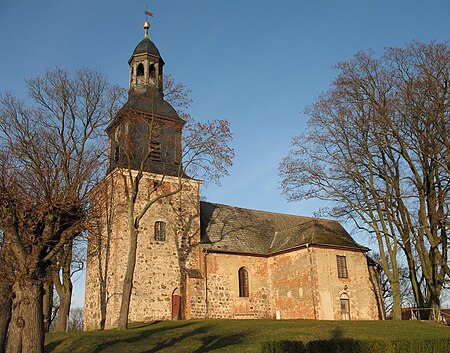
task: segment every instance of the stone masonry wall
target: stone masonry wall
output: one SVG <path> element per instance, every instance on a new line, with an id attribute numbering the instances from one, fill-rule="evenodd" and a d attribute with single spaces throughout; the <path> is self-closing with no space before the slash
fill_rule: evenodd
<path id="1" fill-rule="evenodd" d="M 378 320 L 378 307 L 374 289 L 370 279 L 369 269 L 367 263 L 364 253 L 358 251 L 327 248 L 315 248 L 317 263 L 319 298 L 319 319 L 332 320 L 342 320 L 340 304 L 340 299 L 348 299 L 350 306 L 350 320 Z M 345 256 L 347 266 L 348 278 L 338 278 L 337 263 L 336 255 Z"/>
<path id="2" fill-rule="evenodd" d="M 183 190 L 175 195 L 161 199 L 151 206 L 141 221 L 139 230 L 136 260 L 129 317 L 130 321 L 166 320 L 172 318 L 172 296 L 175 291 L 185 298 L 184 287 L 185 269 L 198 267 L 199 251 L 199 182 L 191 180 L 184 180 Z M 102 183 L 107 183 L 109 179 L 115 177 L 112 189 L 117 201 L 113 204 L 114 216 L 112 221 L 111 250 L 107 281 L 108 298 L 106 328 L 114 327 L 119 315 L 123 280 L 127 261 L 129 230 L 126 216 L 127 212 L 122 183 L 118 169 L 109 175 Z M 98 259 L 90 255 L 87 266 L 85 317 L 86 329 L 98 328 L 99 317 L 98 270 Z M 142 182 L 137 204 L 137 213 L 149 197 L 149 190 L 153 187 L 155 178 L 160 181 L 161 176 L 146 173 Z M 156 221 L 166 222 L 166 241 L 154 241 L 154 225 Z M 163 183 L 158 189 L 162 192 L 173 190 L 177 185 L 179 179 L 166 176 Z M 102 223 L 106 223 L 106 218 L 102 217 Z M 92 248 L 91 240 L 87 248 Z"/>
<path id="3" fill-rule="evenodd" d="M 187 285 L 186 319 L 196 319 L 205 318 L 207 314 L 206 311 L 206 298 L 205 294 L 206 288 L 205 289 L 206 282 L 204 278 L 188 278 Z"/>
<path id="4" fill-rule="evenodd" d="M 248 319 L 259 318 L 270 318 L 270 298 L 268 282 L 268 275 L 267 262 L 266 258 L 254 256 L 247 256 L 230 254 L 210 253 L 206 257 L 207 266 L 208 310 L 208 317 L 213 318 L 220 318 L 235 319 L 244 318 Z M 238 271 L 242 266 L 248 271 L 249 279 L 249 297 L 239 297 Z"/>
<path id="5" fill-rule="evenodd" d="M 190 319 L 207 317 L 233 319 L 256 318 L 275 318 L 278 311 L 282 319 L 314 319 L 341 320 L 340 298 L 348 299 L 350 306 L 350 319 L 378 319 L 378 306 L 365 255 L 361 251 L 313 246 L 301 248 L 267 257 L 220 253 L 203 253 L 198 245 L 200 238 L 199 182 L 185 179 L 182 191 L 170 197 L 161 199 L 151 207 L 141 222 L 138 238 L 138 248 L 129 317 L 130 321 L 172 320 L 172 297 L 174 293 L 181 295 L 184 317 Z M 108 175 L 91 193 L 91 205 L 98 217 L 94 217 L 89 238 L 86 277 L 85 330 L 100 328 L 100 271 L 106 279 L 107 303 L 106 328 L 114 328 L 119 315 L 123 280 L 127 258 L 129 233 L 127 219 L 127 209 L 123 193 L 123 182 L 117 169 Z M 148 191 L 158 179 L 157 175 L 146 173 L 138 199 L 138 212 L 149 196 Z M 239 297 L 238 271 L 243 266 L 249 273 L 249 297 Z M 166 222 L 166 241 L 154 241 L 154 225 L 156 221 Z M 346 256 L 348 278 L 338 278 L 336 255 Z M 167 176 L 159 192 L 173 190 L 179 180 Z"/>
<path id="6" fill-rule="evenodd" d="M 316 291 L 317 285 L 317 276 L 315 264 L 315 255 L 312 251 L 311 255 L 306 248 L 302 248 L 295 251 L 287 252 L 272 256 L 268 260 L 271 283 L 272 299 L 272 317 L 276 317 L 276 313 L 278 310 L 282 319 L 315 319 L 315 307 L 317 307 L 317 295 Z M 310 265 L 312 260 L 313 265 L 312 270 Z"/>

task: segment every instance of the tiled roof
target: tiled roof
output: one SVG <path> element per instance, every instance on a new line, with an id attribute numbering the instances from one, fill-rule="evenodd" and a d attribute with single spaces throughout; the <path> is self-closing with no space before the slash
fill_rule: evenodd
<path id="1" fill-rule="evenodd" d="M 352 248 L 363 250 L 368 249 L 355 242 L 342 226 L 337 221 L 261 211 L 205 202 L 201 202 L 201 237 L 204 248 L 214 251 L 263 255 L 269 255 L 308 244 L 313 244 Z"/>

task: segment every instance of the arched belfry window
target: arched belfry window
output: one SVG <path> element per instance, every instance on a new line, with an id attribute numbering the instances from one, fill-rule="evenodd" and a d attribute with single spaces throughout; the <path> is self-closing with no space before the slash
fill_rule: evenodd
<path id="1" fill-rule="evenodd" d="M 248 271 L 243 267 L 241 267 L 238 272 L 239 284 L 239 297 L 248 297 L 249 295 L 249 278 Z"/>
<path id="2" fill-rule="evenodd" d="M 154 240 L 159 241 L 165 241 L 166 237 L 166 226 L 165 222 L 160 221 L 156 221 L 154 225 Z"/>
<path id="3" fill-rule="evenodd" d="M 150 82 L 154 82 L 156 74 L 155 71 L 155 66 L 154 64 L 150 64 L 149 67 L 149 80 Z"/>
<path id="4" fill-rule="evenodd" d="M 141 62 L 137 67 L 137 73 L 136 71 L 137 77 L 137 82 L 139 83 L 143 83 L 144 77 L 144 66 Z"/>

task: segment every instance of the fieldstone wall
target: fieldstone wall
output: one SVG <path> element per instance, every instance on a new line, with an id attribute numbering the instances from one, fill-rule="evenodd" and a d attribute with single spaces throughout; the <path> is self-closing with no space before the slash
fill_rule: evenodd
<path id="1" fill-rule="evenodd" d="M 206 257 L 208 299 L 207 301 L 208 317 L 213 318 L 222 318 L 235 319 L 244 318 L 248 319 L 265 318 L 271 318 L 270 301 L 270 293 L 268 281 L 268 271 L 266 258 L 262 257 L 229 254 L 209 253 Z M 249 297 L 239 297 L 238 271 L 242 266 L 248 271 L 249 277 Z"/>
<path id="2" fill-rule="evenodd" d="M 163 198 L 153 204 L 142 219 L 139 230 L 135 270 L 129 317 L 130 321 L 172 320 L 172 296 L 175 292 L 183 298 L 182 303 L 186 298 L 186 270 L 199 267 L 199 252 L 198 243 L 200 238 L 199 229 L 199 181 L 183 179 L 183 190 L 172 196 Z M 102 184 L 92 194 L 94 198 L 104 194 L 113 194 L 115 203 L 110 206 L 112 214 L 110 221 L 110 256 L 108 260 L 107 287 L 108 302 L 107 307 L 106 328 L 114 328 L 119 314 L 123 281 L 127 260 L 129 232 L 127 218 L 127 209 L 123 189 L 123 182 L 119 170 L 115 170 L 106 177 Z M 91 233 L 88 248 L 85 312 L 85 326 L 87 330 L 99 328 L 100 309 L 99 290 L 100 278 L 98 268 L 99 257 L 96 249 L 96 235 Z M 155 181 L 160 181 L 162 176 L 146 173 L 142 181 L 138 197 L 136 214 L 143 208 L 147 200 L 155 195 L 150 193 Z M 174 190 L 180 181 L 176 178 L 166 176 L 157 190 L 157 194 L 166 193 Z M 154 236 L 154 224 L 158 221 L 166 222 L 166 241 L 155 241 Z M 100 237 L 106 238 L 108 220 L 105 211 L 99 218 Z M 105 251 L 100 258 L 104 269 L 106 264 Z M 106 206 L 104 202 L 99 202 L 100 206 Z"/>
<path id="3" fill-rule="evenodd" d="M 206 282 L 204 278 L 188 278 L 187 283 L 186 310 L 186 319 L 198 319 L 207 317 L 206 306 Z"/>

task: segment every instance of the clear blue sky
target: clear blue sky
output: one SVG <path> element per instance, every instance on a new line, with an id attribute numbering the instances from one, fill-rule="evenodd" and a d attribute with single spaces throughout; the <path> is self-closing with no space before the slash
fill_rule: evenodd
<path id="1" fill-rule="evenodd" d="M 107 75 L 111 81 L 126 87 L 128 82 L 128 60 L 135 46 L 143 37 L 143 11 L 147 8 L 156 15 L 151 20 L 150 37 L 159 49 L 166 63 L 164 71 L 193 90 L 193 104 L 189 112 L 198 119 L 225 118 L 229 120 L 235 135 L 234 146 L 236 154 L 235 163 L 220 187 L 212 185 L 201 192 L 209 201 L 276 212 L 311 215 L 322 206 L 317 202 L 287 203 L 279 190 L 278 164 L 288 151 L 291 138 L 305 129 L 308 117 L 303 114 L 303 109 L 328 88 L 336 73 L 332 66 L 340 61 L 350 59 L 356 51 L 372 48 L 378 53 L 388 46 L 403 46 L 412 40 L 441 42 L 450 40 L 450 0 L 161 0 L 69 0 L 0 0 L 0 92 L 10 90 L 25 98 L 25 79 L 42 74 L 46 69 L 58 65 L 73 71 L 81 67 L 94 68 Z M 76 284 L 75 306 L 82 306 L 83 277 Z"/>

